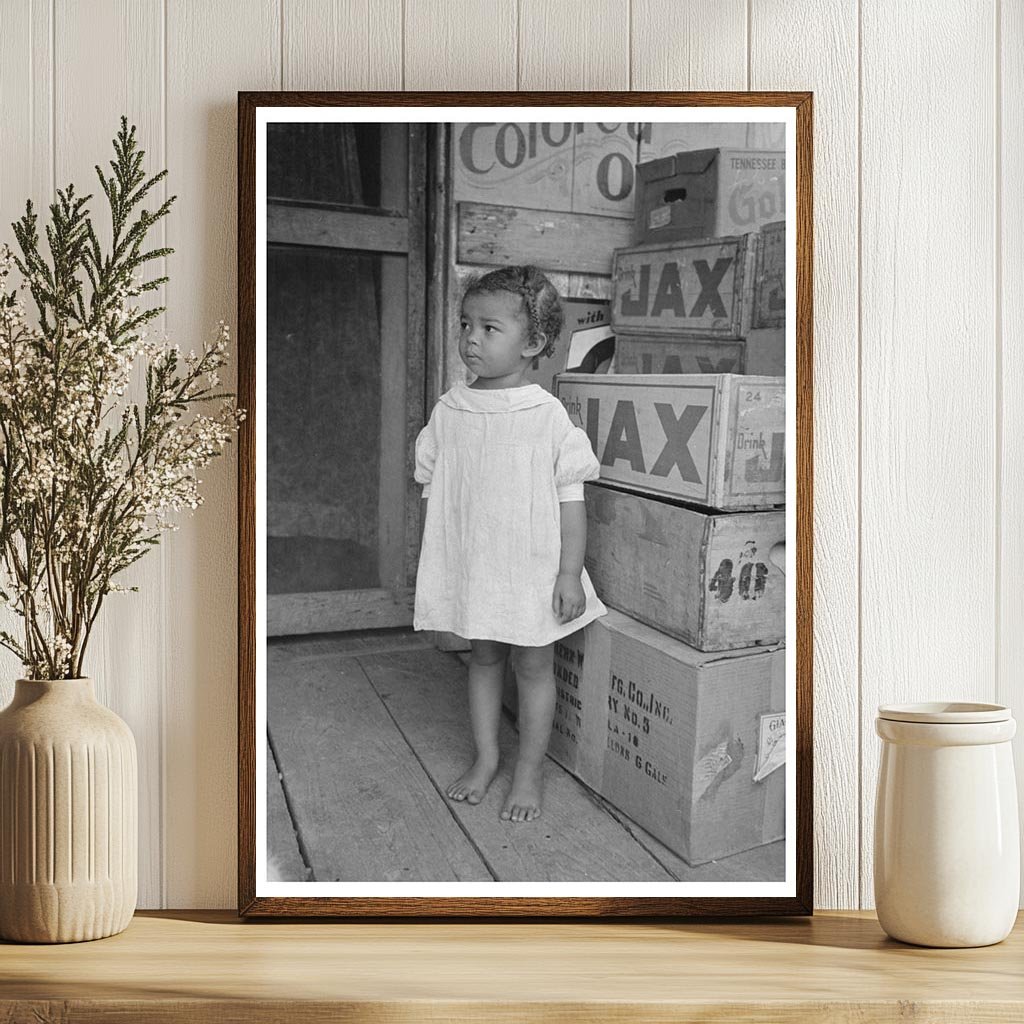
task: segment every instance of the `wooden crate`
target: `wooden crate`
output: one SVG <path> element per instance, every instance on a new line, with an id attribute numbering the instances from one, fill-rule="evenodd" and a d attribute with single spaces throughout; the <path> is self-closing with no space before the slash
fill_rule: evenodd
<path id="1" fill-rule="evenodd" d="M 635 209 L 633 238 L 636 244 L 716 237 L 750 232 L 785 215 L 785 152 L 778 151 L 726 149 L 688 150 L 637 165 L 638 192 Z"/>
<path id="2" fill-rule="evenodd" d="M 778 642 L 785 638 L 785 555 L 786 521 L 784 511 L 709 513 L 676 502 L 631 492 L 598 482 L 585 484 L 588 535 L 585 565 L 597 592 L 606 604 L 704 651 L 718 651 Z"/>
<path id="3" fill-rule="evenodd" d="M 750 330 L 745 339 L 746 373 L 759 376 L 786 377 L 786 328 L 782 327 Z"/>
<path id="4" fill-rule="evenodd" d="M 632 334 L 620 332 L 615 336 L 615 355 L 614 368 L 616 374 L 710 374 L 729 373 L 742 374 L 746 372 L 746 342 L 741 340 L 677 338 L 668 336 Z"/>
<path id="5" fill-rule="evenodd" d="M 785 222 L 781 221 L 763 226 L 758 235 L 750 325 L 751 329 L 778 328 L 785 326 L 786 278 L 786 243 Z"/>
<path id="6" fill-rule="evenodd" d="M 585 429 L 601 465 L 601 479 L 645 493 L 683 499 L 717 509 L 754 509 L 778 506 L 785 503 L 785 379 L 724 374 L 683 375 L 673 374 L 561 374 L 556 377 L 556 393 L 575 424 Z"/>
<path id="7" fill-rule="evenodd" d="M 697 865 L 770 842 L 785 836 L 785 648 L 752 648 L 708 655 L 613 610 L 556 645 L 556 714 L 548 752 L 554 759 L 689 862 Z"/>
<path id="8" fill-rule="evenodd" d="M 745 308 L 744 292 L 753 280 L 754 235 L 741 235 L 684 242 L 658 244 L 615 249 L 612 265 L 612 324 L 617 332 L 710 338 L 740 338 L 743 333 Z"/>

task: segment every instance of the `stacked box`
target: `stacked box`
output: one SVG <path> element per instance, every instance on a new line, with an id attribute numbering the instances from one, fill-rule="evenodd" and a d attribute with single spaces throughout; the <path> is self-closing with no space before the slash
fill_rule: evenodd
<path id="1" fill-rule="evenodd" d="M 785 327 L 786 278 L 785 269 L 786 242 L 785 221 L 763 225 L 758 237 L 753 286 L 747 297 L 750 309 L 747 317 L 745 350 L 748 356 L 746 369 L 747 373 L 785 376 L 786 358 Z"/>
<path id="2" fill-rule="evenodd" d="M 744 291 L 753 279 L 756 248 L 751 240 L 757 236 L 742 235 L 671 243 L 660 243 L 613 250 L 611 321 L 617 335 L 650 335 L 703 340 L 734 340 L 743 336 Z"/>
<path id="3" fill-rule="evenodd" d="M 714 149 L 685 151 L 637 165 L 638 192 L 634 215 L 634 243 L 681 241 L 696 238 L 709 238 L 750 232 L 785 215 L 785 153 L 781 151 Z"/>
<path id="4" fill-rule="evenodd" d="M 584 485 L 588 529 L 585 568 L 604 603 L 703 651 L 720 651 L 779 642 L 785 640 L 785 555 L 786 523 L 784 510 L 726 513 L 705 510 L 596 482 Z"/>
<path id="5" fill-rule="evenodd" d="M 785 764 L 785 650 L 779 647 L 750 649 L 718 654 L 702 653 L 614 610 L 556 644 L 555 667 L 558 706 L 548 754 L 689 862 L 697 865 L 773 841 L 785 835 L 785 772 L 776 770 Z"/>
<path id="6" fill-rule="evenodd" d="M 715 340 L 700 341 L 687 338 L 677 339 L 654 335 L 620 333 L 615 340 L 615 373 L 620 374 L 707 374 L 730 373 L 743 374 L 746 370 L 746 344 L 744 340 L 727 341 Z"/>
<path id="7" fill-rule="evenodd" d="M 555 391 L 573 423 L 585 430 L 600 463 L 600 480 L 644 493 L 689 501 L 712 508 L 730 510 L 771 508 L 785 502 L 785 378 L 732 375 L 626 374 L 605 375 L 559 374 Z"/>
<path id="8" fill-rule="evenodd" d="M 785 240 L 773 226 L 771 231 L 741 236 L 652 244 L 616 250 L 613 259 L 612 321 L 616 337 L 615 370 L 621 373 L 732 373 L 785 376 L 784 315 L 784 290 L 779 292 L 779 279 L 784 277 Z"/>
<path id="9" fill-rule="evenodd" d="M 711 373 L 734 372 L 754 375 L 785 376 L 785 221 L 766 224 L 756 233 L 735 236 L 654 242 L 614 251 L 612 321 L 616 335 L 616 373 Z"/>
<path id="10" fill-rule="evenodd" d="M 586 431 L 600 464 L 600 480 L 585 485 L 587 524 L 586 568 L 609 613 L 554 644 L 555 711 L 548 754 L 693 865 L 749 849 L 785 837 L 786 761 L 786 479 L 785 240 L 783 154 L 707 150 L 663 159 L 639 167 L 635 246 L 614 250 L 611 313 L 615 336 L 614 375 L 563 373 L 555 378 L 555 391 L 574 423 Z M 505 703 L 515 710 L 514 671 L 506 677 Z"/>

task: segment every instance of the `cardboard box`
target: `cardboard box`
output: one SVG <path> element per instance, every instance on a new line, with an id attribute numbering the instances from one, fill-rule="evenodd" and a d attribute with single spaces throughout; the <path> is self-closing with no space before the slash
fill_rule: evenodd
<path id="1" fill-rule="evenodd" d="M 755 648 L 715 654 L 702 653 L 614 610 L 556 645 L 556 685 L 561 692 L 548 754 L 690 863 L 699 864 L 771 842 L 785 836 L 785 648 Z"/>
<path id="2" fill-rule="evenodd" d="M 758 235 L 750 327 L 754 329 L 781 327 L 785 325 L 786 283 L 785 263 L 786 251 L 785 221 L 764 225 Z"/>
<path id="3" fill-rule="evenodd" d="M 785 555 L 786 521 L 784 511 L 709 513 L 676 502 L 626 491 L 601 483 L 586 483 L 585 492 L 588 532 L 585 565 L 595 588 L 605 604 L 704 651 L 719 651 L 779 642 L 785 638 Z"/>
<path id="4" fill-rule="evenodd" d="M 638 190 L 634 221 L 634 242 L 638 244 L 718 237 L 755 231 L 763 224 L 785 218 L 785 151 L 716 148 L 681 152 L 637 165 Z"/>
<path id="5" fill-rule="evenodd" d="M 607 727 L 607 699 L 594 699 L 593 688 L 585 689 L 583 677 L 587 631 L 583 629 L 554 642 L 553 667 L 556 691 L 556 702 L 548 755 L 594 789 L 599 787 L 603 767 L 604 737 Z M 518 716 L 518 697 L 512 656 L 507 660 L 501 701 L 515 720 Z"/>
<path id="6" fill-rule="evenodd" d="M 561 374 L 556 377 L 556 393 L 573 423 L 585 430 L 600 463 L 601 479 L 644 493 L 683 499 L 716 509 L 768 509 L 785 503 L 785 382 L 783 378 L 742 376 L 734 374 Z"/>
<path id="7" fill-rule="evenodd" d="M 734 340 L 678 338 L 656 335 L 620 333 L 615 337 L 615 373 L 620 374 L 716 374 L 727 373 L 742 374 L 746 372 L 746 344 L 744 340 Z"/>
<path id="8" fill-rule="evenodd" d="M 607 372 L 615 349 L 615 338 L 610 325 L 609 300 L 562 297 L 563 328 L 551 356 L 535 359 L 536 365 L 526 371 L 526 378 L 554 394 L 554 379 L 556 374 L 579 368 L 578 372 L 599 373 Z"/>
<path id="9" fill-rule="evenodd" d="M 651 334 L 693 337 L 697 339 L 743 337 L 745 309 L 744 293 L 753 281 L 755 247 L 753 243 L 754 234 L 706 239 L 696 242 L 662 243 L 614 250 L 612 269 L 612 324 L 616 333 Z"/>

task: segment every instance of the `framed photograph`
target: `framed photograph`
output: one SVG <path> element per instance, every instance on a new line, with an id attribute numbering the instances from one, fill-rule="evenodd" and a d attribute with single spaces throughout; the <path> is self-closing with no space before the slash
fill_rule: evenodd
<path id="1" fill-rule="evenodd" d="M 251 916 L 624 917 L 812 913 L 812 102 L 811 93 L 273 93 L 238 93 L 238 402 L 246 411 L 239 448 L 239 914 Z"/>

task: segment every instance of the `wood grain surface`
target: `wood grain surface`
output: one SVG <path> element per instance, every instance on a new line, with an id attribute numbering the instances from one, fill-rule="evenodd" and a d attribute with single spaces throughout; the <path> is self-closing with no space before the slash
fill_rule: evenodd
<path id="1" fill-rule="evenodd" d="M 723 1021 L 771 1024 L 784 1020 L 836 1024 L 919 1021 L 1007 1024 L 1024 1016 L 1024 981 L 1019 970 L 1024 947 L 1021 925 L 1004 943 L 982 949 L 930 950 L 889 941 L 869 913 L 828 913 L 805 919 L 752 922 L 502 924 L 239 922 L 231 912 L 164 911 L 139 914 L 124 934 L 75 946 L 0 946 L 0 1018 L 7 1024 L 58 1020 L 80 1024 L 114 1020 L 151 1022 L 338 1021 L 624 1022 Z"/>
<path id="2" fill-rule="evenodd" d="M 279 668 L 281 660 L 271 648 L 268 659 L 268 698 L 267 721 L 272 744 L 282 765 L 303 764 L 304 771 L 285 771 L 295 794 L 292 806 L 297 829 L 303 835 L 314 877 L 324 881 L 379 879 L 386 881 L 491 881 L 487 867 L 446 809 L 445 800 L 420 770 L 419 762 L 379 700 L 371 682 L 356 659 L 345 657 L 308 662 L 302 672 L 290 677 Z M 410 862 L 420 866 L 422 878 L 409 878 Z M 375 809 L 367 815 L 367 804 Z"/>

